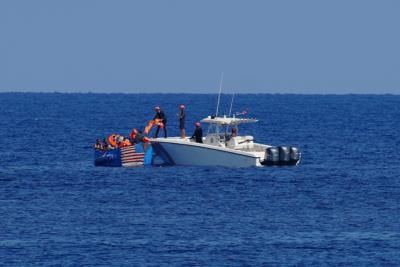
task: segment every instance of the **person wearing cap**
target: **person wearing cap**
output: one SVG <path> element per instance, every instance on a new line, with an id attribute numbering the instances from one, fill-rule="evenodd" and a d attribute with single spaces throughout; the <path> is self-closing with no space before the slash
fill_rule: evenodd
<path id="1" fill-rule="evenodd" d="M 164 112 L 161 110 L 159 106 L 156 106 L 155 109 L 156 113 L 153 119 L 154 120 L 156 120 L 157 119 L 162 121 L 163 125 L 163 127 L 162 127 L 164 131 L 164 137 L 167 138 L 167 131 L 166 127 L 167 119 Z M 154 138 L 157 138 L 159 132 L 160 126 L 158 125 L 155 133 Z"/>
<path id="2" fill-rule="evenodd" d="M 185 127 L 185 115 L 186 115 L 185 111 L 185 107 L 184 105 L 180 105 L 179 112 L 178 117 L 179 115 L 179 127 L 182 140 L 183 138 L 184 140 L 186 136 Z"/>
<path id="3" fill-rule="evenodd" d="M 191 135 L 191 139 L 196 139 L 194 140 L 198 143 L 203 143 L 202 137 L 203 137 L 202 129 L 201 126 L 200 122 L 196 122 L 195 124 L 195 128 L 196 127 L 194 132 L 192 136 Z"/>

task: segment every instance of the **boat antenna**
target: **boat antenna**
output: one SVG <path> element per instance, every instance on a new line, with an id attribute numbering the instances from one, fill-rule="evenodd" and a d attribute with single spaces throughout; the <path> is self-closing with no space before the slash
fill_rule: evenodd
<path id="1" fill-rule="evenodd" d="M 228 117 L 232 116 L 231 115 L 233 105 L 235 93 L 233 93 L 232 96 L 230 108 Z"/>
<path id="2" fill-rule="evenodd" d="M 220 83 L 219 92 L 217 106 L 216 113 L 216 117 L 218 116 L 218 112 L 220 100 L 221 93 L 222 89 L 223 77 L 224 73 L 222 71 L 221 76 Z"/>

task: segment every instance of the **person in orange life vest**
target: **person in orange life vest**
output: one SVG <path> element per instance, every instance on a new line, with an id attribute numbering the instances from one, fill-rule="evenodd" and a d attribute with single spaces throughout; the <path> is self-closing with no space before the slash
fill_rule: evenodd
<path id="1" fill-rule="evenodd" d="M 115 134 L 111 134 L 107 139 L 108 143 L 112 148 L 116 148 L 117 146 L 117 135 Z"/>
<path id="2" fill-rule="evenodd" d="M 165 138 L 167 138 L 167 131 L 166 127 L 167 119 L 164 112 L 161 110 L 159 106 L 156 106 L 155 109 L 156 113 L 153 119 L 154 120 L 158 119 L 162 121 L 163 125 L 164 135 Z M 155 139 L 156 137 L 157 139 L 160 127 L 158 124 L 156 131 L 154 135 L 154 137 Z"/>
<path id="3" fill-rule="evenodd" d="M 185 128 L 185 115 L 186 117 L 185 107 L 184 105 L 180 105 L 180 108 L 178 116 L 179 116 L 179 125 L 181 137 L 183 139 L 185 139 L 186 135 Z"/>
<path id="4" fill-rule="evenodd" d="M 200 122 L 196 122 L 195 124 L 195 128 L 196 127 L 194 132 L 192 136 L 191 137 L 192 140 L 194 138 L 197 143 L 203 143 L 202 137 L 203 135 L 201 126 Z"/>
<path id="5" fill-rule="evenodd" d="M 145 143 L 149 143 L 150 140 L 139 131 L 135 128 L 131 131 L 130 136 L 130 141 L 132 144 L 136 144 L 141 142 Z"/>

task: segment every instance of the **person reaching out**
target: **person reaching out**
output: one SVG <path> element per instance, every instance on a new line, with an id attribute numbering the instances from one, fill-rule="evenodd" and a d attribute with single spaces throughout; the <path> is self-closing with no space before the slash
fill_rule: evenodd
<path id="1" fill-rule="evenodd" d="M 145 143 L 149 143 L 150 142 L 149 138 L 148 138 L 141 133 L 143 132 L 141 132 L 135 128 L 131 130 L 130 136 L 130 140 L 129 140 L 131 144 L 137 144 L 141 142 Z"/>
<path id="2" fill-rule="evenodd" d="M 159 106 L 156 106 L 155 109 L 156 113 L 153 119 L 154 120 L 159 120 L 163 123 L 164 137 L 167 138 L 167 131 L 166 127 L 167 119 L 164 112 L 161 110 Z M 157 138 L 159 133 L 160 125 L 158 125 L 155 133 L 154 138 Z"/>

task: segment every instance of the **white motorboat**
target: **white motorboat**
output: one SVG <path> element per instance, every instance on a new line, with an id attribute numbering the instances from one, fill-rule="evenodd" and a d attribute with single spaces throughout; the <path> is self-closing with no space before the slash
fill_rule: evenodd
<path id="1" fill-rule="evenodd" d="M 238 136 L 238 125 L 246 123 L 256 123 L 257 119 L 229 117 L 224 116 L 220 117 L 209 116 L 200 121 L 209 125 L 208 131 L 205 137 L 203 137 L 203 143 L 198 143 L 194 140 L 189 138 L 172 137 L 168 138 L 154 138 L 150 140 L 155 153 L 155 157 L 161 158 L 166 164 L 177 165 L 210 166 L 243 167 L 273 165 L 298 165 L 301 155 L 298 148 L 285 146 L 276 147 L 270 145 L 255 143 L 253 136 L 247 135 Z"/>

